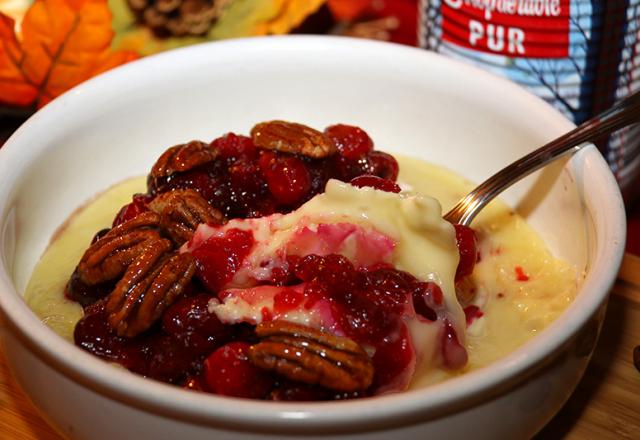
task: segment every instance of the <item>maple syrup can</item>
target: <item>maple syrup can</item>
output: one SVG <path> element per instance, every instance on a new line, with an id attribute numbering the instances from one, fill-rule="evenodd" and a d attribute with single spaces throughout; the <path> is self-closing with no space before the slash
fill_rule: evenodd
<path id="1" fill-rule="evenodd" d="M 610 107 L 615 101 L 640 88 L 640 0 L 420 0 L 420 46 L 456 58 L 470 62 L 518 83 L 552 104 L 577 124 Z M 622 130 L 597 144 L 609 163 L 628 201 L 640 194 L 640 124 Z"/>

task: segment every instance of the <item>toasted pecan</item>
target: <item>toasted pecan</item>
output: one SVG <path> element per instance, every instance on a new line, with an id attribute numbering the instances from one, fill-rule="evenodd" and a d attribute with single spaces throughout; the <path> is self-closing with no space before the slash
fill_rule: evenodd
<path id="1" fill-rule="evenodd" d="M 323 158 L 336 153 L 337 149 L 333 142 L 326 135 L 319 131 L 302 124 L 277 120 L 256 124 L 251 131 L 251 136 L 255 145 L 259 148 L 274 150 L 286 153 L 298 154 L 313 158 Z"/>
<path id="2" fill-rule="evenodd" d="M 223 220 L 223 216 L 220 211 L 214 208 L 196 191 L 192 189 L 176 189 L 166 193 L 160 194 L 149 204 L 149 208 L 160 216 L 160 226 L 171 238 L 178 246 L 191 239 L 198 225 L 202 223 L 213 224 L 221 224 Z"/>
<path id="3" fill-rule="evenodd" d="M 333 335 L 310 327 L 281 320 L 260 323 L 256 328 L 256 333 L 261 341 L 250 347 L 247 354 L 251 362 L 261 368 L 275 372 L 289 379 L 309 384 L 317 384 L 333 390 L 351 392 L 365 389 L 372 384 L 374 369 L 371 359 L 363 349 L 354 341 L 348 338 Z"/>
<path id="4" fill-rule="evenodd" d="M 110 326 L 115 329 L 119 336 L 134 336 L 149 328 L 185 289 L 195 272 L 195 263 L 191 255 L 175 253 L 167 256 L 167 252 L 171 247 L 171 243 L 167 240 L 162 239 L 149 244 L 144 252 L 133 262 L 107 299 L 106 310 Z"/>
<path id="5" fill-rule="evenodd" d="M 151 228 L 159 225 L 160 217 L 152 212 L 145 212 L 115 227 L 89 247 L 85 252 L 77 268 L 78 277 L 85 284 L 91 286 L 107 281 L 114 280 L 124 273 L 127 268 L 144 249 L 145 243 L 159 239 L 160 235 L 157 231 Z"/>
<path id="6" fill-rule="evenodd" d="M 151 172 L 150 177 L 155 178 L 166 177 L 178 172 L 183 172 L 212 161 L 216 158 L 218 153 L 216 149 L 210 147 L 210 145 L 203 142 L 194 140 L 185 144 L 179 144 L 169 148 L 162 154 L 153 166 Z"/>

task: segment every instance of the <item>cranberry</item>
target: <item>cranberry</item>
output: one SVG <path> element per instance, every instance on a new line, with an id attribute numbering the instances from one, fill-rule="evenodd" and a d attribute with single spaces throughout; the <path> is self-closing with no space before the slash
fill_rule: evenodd
<path id="1" fill-rule="evenodd" d="M 344 256 L 335 254 L 331 254 L 324 257 L 313 255 L 306 256 L 300 259 L 295 269 L 295 273 L 302 281 L 310 281 L 314 279 L 318 279 L 332 291 L 336 291 L 340 294 L 345 291 L 349 292 L 355 289 L 354 285 L 356 273 L 353 264 Z"/>
<path id="2" fill-rule="evenodd" d="M 368 272 L 366 278 L 367 284 L 363 290 L 363 294 L 374 303 L 376 307 L 394 311 L 400 313 L 409 300 L 409 293 L 412 289 L 410 282 L 404 277 L 402 273 L 394 269 L 379 269 L 377 270 Z"/>
<path id="3" fill-rule="evenodd" d="M 233 190 L 244 198 L 251 199 L 255 198 L 262 193 L 262 189 L 265 183 L 260 177 L 259 167 L 254 162 L 242 161 L 235 161 L 229 168 L 230 185 Z"/>
<path id="4" fill-rule="evenodd" d="M 184 380 L 185 376 L 198 370 L 201 359 L 198 355 L 194 353 L 191 344 L 186 344 L 183 340 L 167 335 L 163 335 L 152 340 L 150 345 L 150 356 L 147 373 L 148 377 L 158 380 L 171 383 L 179 383 Z"/>
<path id="5" fill-rule="evenodd" d="M 454 224 L 455 229 L 457 245 L 460 256 L 459 264 L 456 271 L 455 280 L 457 281 L 471 274 L 476 263 L 477 251 L 477 240 L 473 229 L 459 224 Z"/>
<path id="6" fill-rule="evenodd" d="M 162 192 L 174 189 L 183 189 L 190 188 L 195 190 L 204 198 L 210 202 L 221 199 L 226 200 L 228 194 L 224 191 L 225 187 L 221 185 L 221 181 L 217 181 L 211 178 L 206 170 L 202 168 L 198 168 L 184 173 L 179 173 L 169 176 L 166 180 L 166 184 L 159 187 L 157 191 Z M 213 203 L 218 207 L 221 205 Z"/>
<path id="7" fill-rule="evenodd" d="M 274 267 L 271 271 L 271 275 L 269 279 L 268 284 L 279 286 L 283 286 L 291 284 L 295 281 L 293 274 L 285 267 Z"/>
<path id="8" fill-rule="evenodd" d="M 218 346 L 230 339 L 230 330 L 217 317 L 214 313 L 210 313 L 208 309 L 209 300 L 215 296 L 208 294 L 199 294 L 194 296 L 183 298 L 171 305 L 164 313 L 162 317 L 162 327 L 165 332 L 183 341 L 195 354 L 202 354 L 209 353 Z"/>
<path id="9" fill-rule="evenodd" d="M 70 299 L 77 302 L 85 308 L 93 304 L 100 299 L 105 297 L 112 291 L 115 286 L 113 282 L 108 282 L 92 286 L 90 286 L 82 282 L 79 277 L 76 269 L 71 276 L 69 281 L 65 289 L 65 295 Z"/>
<path id="10" fill-rule="evenodd" d="M 253 365 L 247 357 L 246 353 L 249 348 L 249 344 L 242 342 L 232 342 L 219 348 L 204 361 L 204 378 L 209 389 L 214 393 L 228 396 L 261 399 L 265 397 L 273 385 L 273 379 L 264 371 Z"/>
<path id="11" fill-rule="evenodd" d="M 208 306 L 210 299 L 214 298 L 214 295 L 204 293 L 189 297 L 180 299 L 170 306 L 164 313 L 162 319 L 162 324 L 163 330 L 169 334 L 179 336 L 190 331 L 198 330 L 208 334 L 214 334 L 219 332 L 223 326 L 215 314 L 209 313 Z"/>
<path id="12" fill-rule="evenodd" d="M 349 298 L 348 304 L 342 306 L 336 317 L 341 327 L 349 337 L 359 342 L 377 346 L 387 335 L 397 332 L 401 324 L 400 316 L 392 310 L 387 310 L 377 307 L 373 302 L 362 296 L 354 295 Z"/>
<path id="13" fill-rule="evenodd" d="M 310 177 L 310 185 L 309 198 L 317 194 L 323 193 L 328 180 L 333 177 L 337 177 L 336 172 L 331 163 L 331 159 L 325 160 L 307 160 L 306 164 Z"/>
<path id="14" fill-rule="evenodd" d="M 188 390 L 206 392 L 208 391 L 206 384 L 203 377 L 198 375 L 199 376 L 187 376 L 187 377 L 182 384 L 183 388 Z"/>
<path id="15" fill-rule="evenodd" d="M 223 158 L 230 158 L 245 157 L 250 158 L 254 156 L 256 151 L 256 147 L 253 143 L 251 138 L 241 135 L 237 135 L 233 133 L 228 133 L 210 142 L 211 147 L 219 151 L 220 156 Z"/>
<path id="16" fill-rule="evenodd" d="M 320 300 L 330 298 L 330 293 L 328 287 L 320 281 L 315 279 L 305 285 L 304 291 L 305 295 L 308 299 L 304 306 L 308 309 L 312 309 L 315 304 Z M 337 310 L 339 309 L 336 303 L 331 305 Z M 337 312 L 333 315 L 338 316 L 341 314 Z"/>
<path id="17" fill-rule="evenodd" d="M 441 338 L 441 344 L 443 364 L 445 368 L 454 369 L 458 369 L 462 367 L 467 363 L 468 357 L 467 351 L 460 343 L 455 330 L 451 324 L 446 319 Z"/>
<path id="18" fill-rule="evenodd" d="M 374 367 L 374 381 L 371 388 L 374 390 L 396 381 L 400 377 L 406 376 L 411 373 L 411 365 L 415 358 L 415 352 L 409 332 L 406 325 L 403 325 L 396 334 L 379 342 L 372 360 Z M 404 378 L 408 382 L 409 378 Z"/>
<path id="19" fill-rule="evenodd" d="M 321 272 L 318 274 L 323 277 L 323 282 L 336 289 L 348 289 L 353 282 L 353 279 L 355 275 L 355 269 L 352 263 L 344 256 L 336 254 L 330 254 L 324 257 L 324 263 Z"/>
<path id="20" fill-rule="evenodd" d="M 324 257 L 313 254 L 302 257 L 295 264 L 294 270 L 297 277 L 304 281 L 310 281 L 317 277 L 320 273 L 320 271 L 324 263 Z"/>
<path id="21" fill-rule="evenodd" d="M 371 187 L 383 191 L 395 193 L 399 193 L 401 189 L 395 182 L 372 175 L 362 175 L 364 176 L 359 176 L 351 180 L 349 183 L 354 186 L 361 188 L 366 187 Z"/>
<path id="22" fill-rule="evenodd" d="M 373 142 L 366 132 L 359 127 L 342 124 L 336 124 L 326 128 L 325 133 L 335 144 L 341 156 L 350 159 L 357 159 L 366 155 L 373 149 Z"/>
<path id="23" fill-rule="evenodd" d="M 268 191 L 267 184 L 263 178 L 257 163 L 243 160 L 237 160 L 229 166 L 228 200 L 223 202 L 215 202 L 225 204 L 227 216 L 246 218 L 254 218 L 269 215 L 275 211 L 275 206 L 273 200 Z"/>
<path id="24" fill-rule="evenodd" d="M 378 151 L 374 151 L 369 154 L 369 160 L 372 170 L 372 174 L 391 181 L 396 181 L 399 173 L 399 166 L 395 158 L 389 154 Z"/>
<path id="25" fill-rule="evenodd" d="M 85 314 L 77 324 L 74 330 L 74 340 L 76 345 L 89 352 L 101 358 L 118 363 L 130 370 L 142 374 L 146 374 L 147 365 L 144 346 L 139 338 L 125 338 L 117 336 L 108 323 L 103 301 L 99 301 L 85 310 Z"/>
<path id="26" fill-rule="evenodd" d="M 293 156 L 283 156 L 279 157 L 274 154 L 263 154 L 260 162 L 269 190 L 278 202 L 284 205 L 291 205 L 303 199 L 307 194 L 311 187 L 311 179 L 304 162 L 300 159 Z"/>
<path id="27" fill-rule="evenodd" d="M 374 168 L 371 163 L 368 156 L 355 159 L 351 159 L 338 155 L 333 156 L 333 166 L 335 170 L 335 174 L 331 177 L 339 178 L 337 179 L 347 182 L 361 175 L 371 175 L 376 174 Z"/>
<path id="28" fill-rule="evenodd" d="M 238 229 L 229 229 L 222 237 L 214 236 L 210 237 L 204 244 L 192 252 L 192 254 L 196 261 L 197 274 L 199 278 L 207 288 L 208 291 L 213 293 L 217 292 L 227 283 L 231 280 L 242 263 L 245 257 L 249 254 L 254 242 L 252 231 L 246 231 Z"/>
<path id="29" fill-rule="evenodd" d="M 127 205 L 123 206 L 119 212 L 114 219 L 112 227 L 114 227 L 120 224 L 132 219 L 141 213 L 149 210 L 147 205 L 154 197 L 147 194 L 135 194 L 133 197 L 132 202 Z"/>
<path id="30" fill-rule="evenodd" d="M 303 292 L 288 288 L 284 288 L 281 292 L 274 296 L 273 301 L 273 310 L 277 312 L 283 314 L 295 310 L 306 298 Z"/>
<path id="31" fill-rule="evenodd" d="M 436 321 L 437 317 L 436 308 L 443 303 L 443 294 L 439 286 L 432 282 L 424 282 L 418 284 L 414 290 L 412 296 L 412 300 L 414 309 L 417 314 L 430 321 Z"/>

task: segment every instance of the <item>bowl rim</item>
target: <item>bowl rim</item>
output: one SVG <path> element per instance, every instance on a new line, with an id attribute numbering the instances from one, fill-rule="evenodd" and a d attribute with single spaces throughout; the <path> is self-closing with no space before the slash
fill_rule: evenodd
<path id="1" fill-rule="evenodd" d="M 489 366 L 426 388 L 370 398 L 336 402 L 280 403 L 256 401 L 189 392 L 115 368 L 70 344 L 43 325 L 31 311 L 13 285 L 3 255 L 0 267 L 0 310 L 9 329 L 34 354 L 64 376 L 93 391 L 124 404 L 168 417 L 205 425 L 223 426 L 229 429 L 247 431 L 267 429 L 284 432 L 322 432 L 372 429 L 412 423 L 450 413 L 497 396 L 525 380 L 558 352 L 570 337 L 578 331 L 606 300 L 608 292 L 614 281 L 623 256 L 626 229 L 623 203 L 618 186 L 605 161 L 593 146 L 578 153 L 591 162 L 595 170 L 600 171 L 596 195 L 612 204 L 607 213 L 607 237 L 596 257 L 602 264 L 589 274 L 580 295 L 564 313 L 562 325 L 557 320 L 523 347 Z M 120 67 L 87 81 L 49 103 L 19 128 L 0 150 L 0 213 L 5 221 L 9 191 L 18 178 L 11 170 L 12 164 L 33 160 L 36 155 L 23 146 L 38 128 L 52 123 L 64 108 L 81 105 L 99 88 L 104 92 L 116 91 L 117 83 L 168 63 L 208 54 L 212 59 L 229 51 L 257 52 L 272 50 L 326 50 L 375 52 L 378 58 L 389 60 L 398 55 L 405 57 L 429 57 L 431 62 L 475 76 L 511 94 L 534 112 L 544 115 L 550 122 L 549 130 L 566 131 L 574 126 L 565 117 L 542 100 L 509 81 L 469 65 L 421 49 L 374 41 L 331 36 L 272 36 L 212 42 L 160 53 Z"/>

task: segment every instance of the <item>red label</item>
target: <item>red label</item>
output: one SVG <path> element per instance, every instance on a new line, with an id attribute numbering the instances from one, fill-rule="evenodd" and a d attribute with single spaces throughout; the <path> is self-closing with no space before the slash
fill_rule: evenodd
<path id="1" fill-rule="evenodd" d="M 513 57 L 540 58 L 560 58 L 567 57 L 569 53 L 569 34 L 570 0 L 442 0 L 442 15 L 443 39 L 460 46 L 485 52 Z"/>

